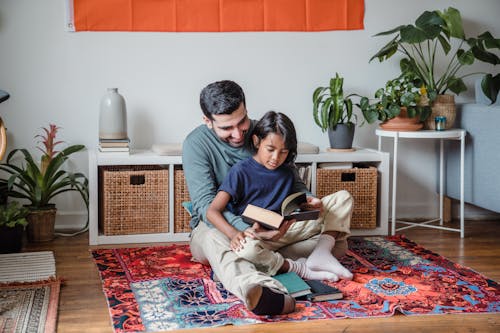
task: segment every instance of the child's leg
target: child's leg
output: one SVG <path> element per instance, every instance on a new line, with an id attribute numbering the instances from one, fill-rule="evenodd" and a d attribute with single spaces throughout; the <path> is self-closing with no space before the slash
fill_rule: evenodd
<path id="1" fill-rule="evenodd" d="M 292 271 L 296 273 L 302 278 L 310 280 L 327 280 L 336 281 L 340 278 L 333 272 L 317 270 L 313 270 L 308 267 L 306 263 L 306 258 L 301 258 L 295 261 L 290 259 L 286 259 L 284 266 L 286 271 Z"/>
<path id="2" fill-rule="evenodd" d="M 324 222 L 323 232 L 320 236 L 317 245 L 307 259 L 307 266 L 313 270 L 328 271 L 336 274 L 339 278 L 346 279 L 352 279 L 352 274 L 333 256 L 332 251 L 335 245 L 336 240 L 345 240 L 350 232 L 350 221 L 352 212 L 353 202 L 352 196 L 346 191 L 340 191 L 327 196 L 322 199 L 325 210 L 323 218 Z"/>

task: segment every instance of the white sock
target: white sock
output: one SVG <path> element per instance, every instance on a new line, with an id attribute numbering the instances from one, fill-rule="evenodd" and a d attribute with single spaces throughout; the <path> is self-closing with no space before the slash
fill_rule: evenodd
<path id="1" fill-rule="evenodd" d="M 300 260 L 294 261 L 290 259 L 286 259 L 289 264 L 289 272 L 291 271 L 296 273 L 302 278 L 309 280 L 325 280 L 338 281 L 338 276 L 334 273 L 326 271 L 313 271 L 307 267 L 305 258 L 301 258 Z"/>
<path id="2" fill-rule="evenodd" d="M 352 273 L 348 270 L 333 256 L 331 252 L 335 244 L 335 237 L 325 234 L 321 234 L 318 242 L 314 250 L 307 259 L 307 267 L 314 271 L 326 271 L 334 273 L 341 279 L 351 280 L 353 276 Z"/>

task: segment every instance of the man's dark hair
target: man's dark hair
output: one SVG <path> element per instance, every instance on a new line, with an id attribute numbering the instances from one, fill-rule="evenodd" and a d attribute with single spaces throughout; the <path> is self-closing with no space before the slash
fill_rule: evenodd
<path id="1" fill-rule="evenodd" d="M 206 86 L 200 93 L 200 106 L 205 116 L 211 120 L 213 120 L 213 115 L 226 114 L 232 114 L 241 104 L 246 105 L 244 92 L 238 84 L 229 80 L 224 80 L 212 83 Z"/>
<path id="2" fill-rule="evenodd" d="M 279 134 L 284 138 L 285 146 L 289 151 L 285 163 L 292 163 L 295 159 L 297 155 L 297 142 L 296 131 L 293 123 L 288 116 L 282 113 L 273 111 L 268 111 L 256 124 L 252 132 L 252 135 L 256 135 L 260 142 L 271 133 Z M 253 140 L 249 140 L 249 148 L 252 153 L 255 154 L 258 148 L 254 145 Z"/>

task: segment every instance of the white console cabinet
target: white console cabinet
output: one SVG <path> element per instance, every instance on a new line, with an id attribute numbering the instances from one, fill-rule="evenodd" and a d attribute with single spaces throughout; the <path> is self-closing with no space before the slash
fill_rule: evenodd
<path id="1" fill-rule="evenodd" d="M 188 241 L 189 233 L 174 233 L 174 168 L 182 165 L 182 156 L 160 156 L 150 151 L 140 150 L 132 150 L 130 154 L 102 153 L 95 150 L 89 150 L 89 245 L 110 244 L 139 243 L 164 242 Z M 169 175 L 168 197 L 169 203 L 169 233 L 117 235 L 104 235 L 99 229 L 99 201 L 98 166 L 117 166 L 120 165 L 168 165 Z M 296 160 L 297 164 L 310 165 L 311 171 L 311 192 L 316 193 L 316 171 L 319 163 L 330 162 L 347 162 L 368 164 L 377 167 L 379 176 L 378 189 L 378 202 L 377 227 L 372 229 L 353 229 L 353 235 L 388 235 L 388 229 L 389 153 L 368 149 L 358 148 L 353 152 L 321 152 L 317 154 L 299 154 Z"/>

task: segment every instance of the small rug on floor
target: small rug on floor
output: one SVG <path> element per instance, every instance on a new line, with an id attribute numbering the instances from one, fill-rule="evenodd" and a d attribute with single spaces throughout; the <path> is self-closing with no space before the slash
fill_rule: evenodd
<path id="1" fill-rule="evenodd" d="M 5 333 L 10 332 L 22 333 L 26 332 L 47 333 L 52 333 L 56 331 L 57 313 L 61 281 L 55 277 L 55 262 L 53 253 L 49 251 L 37 252 L 5 254 L 0 255 L 0 332 Z"/>
<path id="2" fill-rule="evenodd" d="M 407 315 L 500 312 L 500 285 L 477 272 L 453 262 L 416 244 L 403 236 L 386 237 L 350 237 L 349 242 L 349 251 L 340 261 L 354 273 L 353 281 L 328 282 L 332 285 L 342 290 L 345 296 L 343 300 L 321 302 L 298 301 L 296 311 L 288 315 L 276 316 L 256 316 L 218 282 L 212 281 L 210 268 L 191 261 L 191 255 L 188 245 L 175 245 L 151 247 L 94 250 L 92 253 L 100 274 L 115 332 L 139 332 L 236 325 L 283 321 L 299 321 L 321 319 L 362 318 L 391 316 L 397 311 Z"/>

